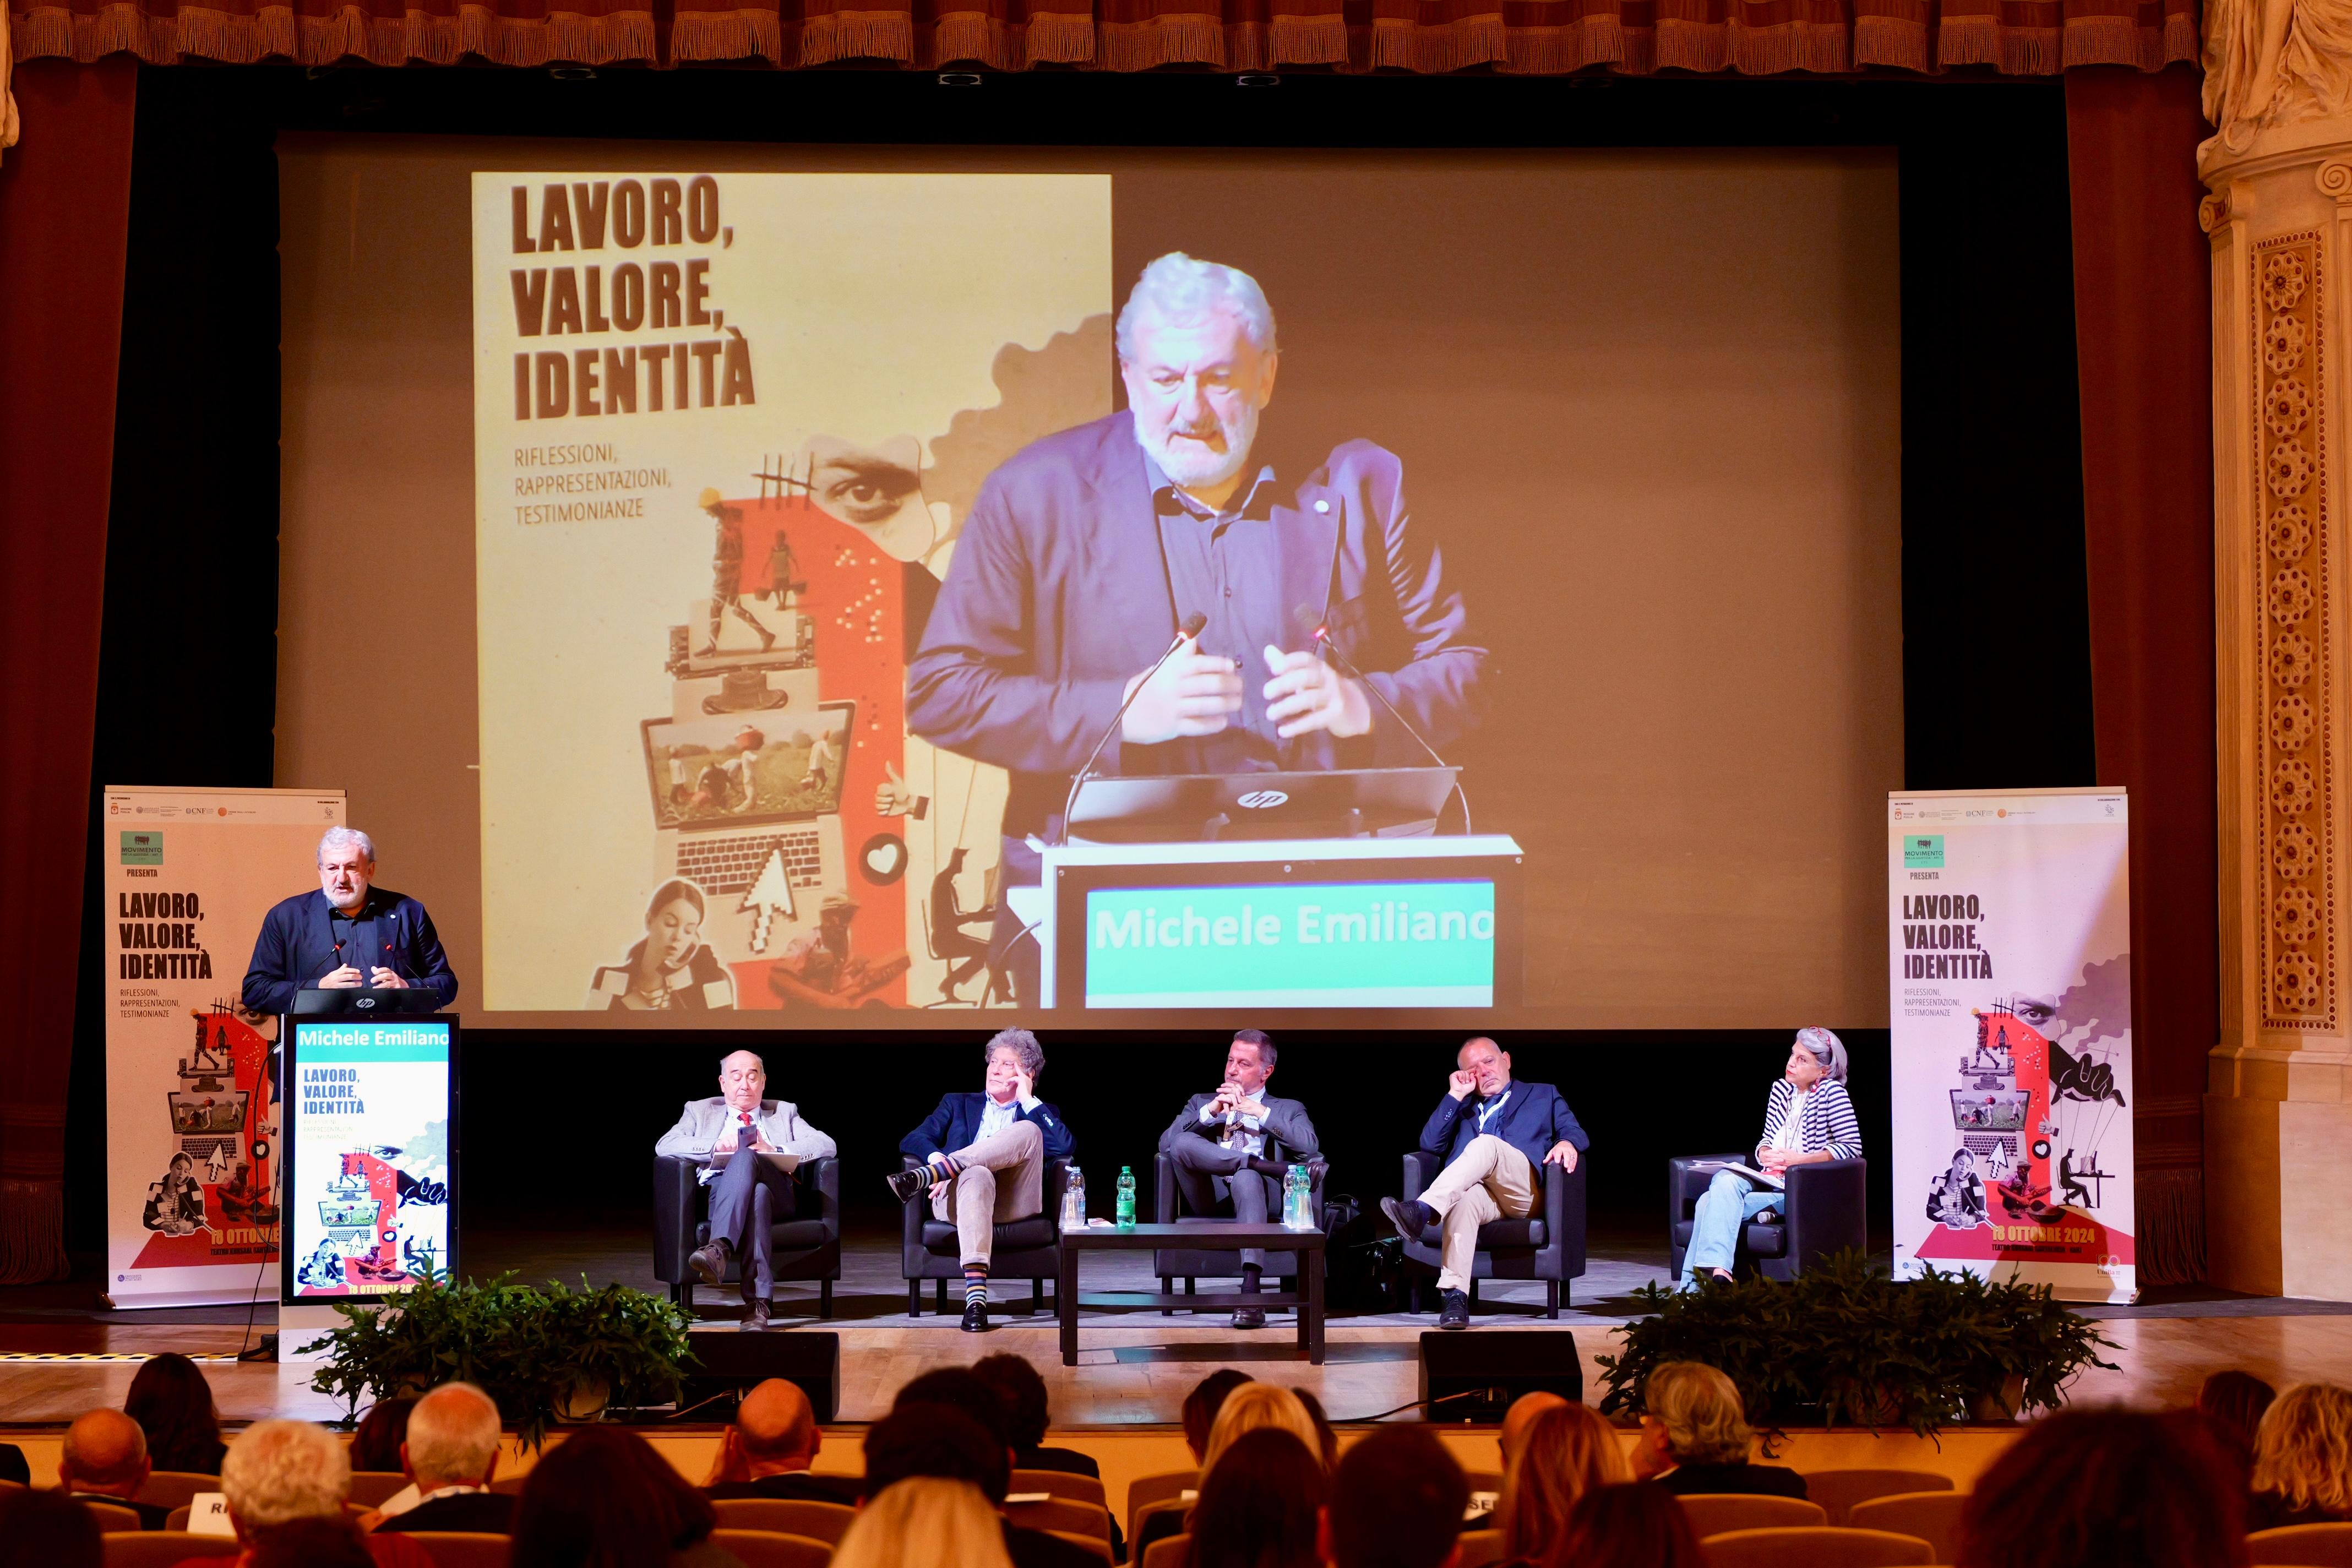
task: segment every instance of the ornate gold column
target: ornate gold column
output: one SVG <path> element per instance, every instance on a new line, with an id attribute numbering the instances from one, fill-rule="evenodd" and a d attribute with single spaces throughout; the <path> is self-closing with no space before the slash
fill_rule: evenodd
<path id="1" fill-rule="evenodd" d="M 2199 214 L 2212 247 L 2212 294 L 2221 1030 L 2210 1061 L 2205 1118 L 2209 1278 L 2232 1289 L 2339 1299 L 2352 1290 L 2352 1206 L 2342 1200 L 2345 1157 L 2352 1152 L 2352 1106 L 2345 1090 L 2352 1060 L 2352 888 L 2345 884 L 2347 837 L 2346 496 L 2352 310 L 2352 110 L 2331 91 L 2352 57 L 2324 68 L 2336 20 L 2272 0 L 2263 10 L 2220 4 L 2209 12 L 2207 110 L 2222 131 L 2200 150 L 2200 174 L 2210 191 Z"/>

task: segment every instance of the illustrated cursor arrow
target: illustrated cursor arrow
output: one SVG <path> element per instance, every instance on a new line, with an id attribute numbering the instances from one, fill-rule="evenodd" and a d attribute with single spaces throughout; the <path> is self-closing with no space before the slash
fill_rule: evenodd
<path id="1" fill-rule="evenodd" d="M 754 913 L 755 924 L 749 946 L 752 953 L 765 952 L 771 923 L 779 911 L 789 920 L 796 919 L 796 910 L 780 846 L 772 848 L 761 869 L 740 904 L 738 912 Z"/>

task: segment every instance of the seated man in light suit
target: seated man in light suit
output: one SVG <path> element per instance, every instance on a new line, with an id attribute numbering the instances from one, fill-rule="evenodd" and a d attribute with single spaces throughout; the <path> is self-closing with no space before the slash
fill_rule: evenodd
<path id="1" fill-rule="evenodd" d="M 1030 1030 L 1013 1028 L 1001 1031 L 987 1043 L 984 1091 L 947 1093 L 925 1122 L 901 1141 L 900 1152 L 925 1163 L 889 1176 L 890 1191 L 904 1203 L 929 1193 L 936 1216 L 956 1225 L 966 1289 L 962 1331 L 985 1331 L 988 1280 L 995 1225 L 1042 1213 L 1045 1165 L 1071 1155 L 1075 1142 L 1056 1108 L 1034 1095 L 1034 1079 L 1045 1064 L 1042 1047 Z"/>
<path id="2" fill-rule="evenodd" d="M 835 1140 L 804 1123 L 793 1103 L 764 1099 L 765 1071 L 761 1057 L 740 1049 L 721 1059 L 720 1096 L 687 1102 L 677 1124 L 657 1142 L 656 1153 L 698 1161 L 704 1167 L 698 1178 L 709 1189 L 709 1241 L 688 1258 L 693 1275 L 700 1283 L 720 1283 L 731 1253 L 743 1253 L 740 1284 L 748 1308 L 740 1327 L 754 1331 L 768 1328 L 773 1286 L 770 1232 L 779 1206 L 788 1219 L 797 1201 L 791 1176 L 755 1156 L 762 1152 L 792 1154 L 803 1163 L 837 1154 Z"/>
<path id="3" fill-rule="evenodd" d="M 1274 1210 L 1289 1163 L 1315 1162 L 1318 1145 L 1316 1131 L 1302 1103 L 1262 1092 L 1276 1066 L 1276 1047 L 1263 1031 L 1244 1028 L 1234 1035 L 1224 1067 L 1224 1079 L 1216 1092 L 1196 1094 L 1160 1138 L 1159 1149 L 1174 1165 L 1176 1182 L 1187 1206 L 1197 1215 L 1215 1215 L 1228 1199 L 1235 1219 L 1263 1225 Z M 1244 1292 L 1257 1293 L 1265 1258 L 1265 1248 L 1247 1248 L 1241 1251 Z M 1235 1310 L 1231 1325 L 1237 1329 L 1263 1328 L 1265 1317 L 1261 1308 L 1247 1306 Z"/>
<path id="4" fill-rule="evenodd" d="M 1509 1057 L 1489 1038 L 1475 1037 L 1462 1047 L 1445 1094 L 1421 1132 L 1420 1150 L 1447 1157 L 1445 1168 L 1418 1199 L 1383 1198 L 1381 1206 L 1401 1232 L 1417 1243 L 1433 1225 L 1441 1228 L 1441 1329 L 1469 1328 L 1467 1292 L 1480 1226 L 1503 1218 L 1522 1219 L 1534 1211 L 1538 1197 L 1538 1165 L 1553 1163 L 1571 1172 L 1590 1140 L 1554 1086 L 1512 1080 Z"/>

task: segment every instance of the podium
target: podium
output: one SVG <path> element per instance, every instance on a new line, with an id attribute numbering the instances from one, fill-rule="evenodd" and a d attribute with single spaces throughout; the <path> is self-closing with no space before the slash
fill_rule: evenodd
<path id="1" fill-rule="evenodd" d="M 1045 848 L 1035 903 L 1015 910 L 1035 925 L 1041 952 L 1040 1004 L 1061 1010 L 1399 1009 L 1481 1010 L 1518 1005 L 1522 998 L 1524 854 L 1509 837 L 1433 832 L 1456 776 L 1450 767 L 1324 773 L 1087 779 L 1073 795 L 1068 843 Z"/>

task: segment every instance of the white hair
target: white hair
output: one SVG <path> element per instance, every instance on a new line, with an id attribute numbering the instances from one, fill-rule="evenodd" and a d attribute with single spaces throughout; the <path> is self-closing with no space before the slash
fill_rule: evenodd
<path id="1" fill-rule="evenodd" d="M 376 858 L 372 837 L 364 832 L 343 826 L 337 826 L 328 829 L 320 839 L 318 853 L 321 864 L 330 850 L 356 846 L 366 860 L 372 863 Z"/>
<path id="2" fill-rule="evenodd" d="M 977 1486 L 969 1481 L 930 1477 L 911 1477 L 896 1481 L 866 1502 L 848 1526 L 832 1557 L 833 1568 L 898 1568 L 902 1564 L 921 1563 L 927 1568 L 1011 1568 L 1002 1521 Z"/>
<path id="3" fill-rule="evenodd" d="M 418 1480 L 438 1484 L 481 1484 L 491 1469 L 503 1434 L 497 1405 L 482 1389 L 469 1383 L 451 1382 L 437 1386 L 421 1398 L 412 1410 L 404 1438 L 408 1465 Z"/>
<path id="4" fill-rule="evenodd" d="M 1136 339 L 1141 321 L 1147 314 L 1165 322 L 1184 324 L 1199 321 L 1220 305 L 1233 311 L 1248 340 L 1265 354 L 1277 353 L 1275 318 L 1261 287 L 1250 275 L 1222 264 L 1197 259 L 1181 252 L 1170 252 L 1145 267 L 1117 321 L 1115 338 L 1118 358 L 1124 363 L 1134 363 L 1138 352 Z"/>
<path id="5" fill-rule="evenodd" d="M 320 1426 L 306 1422 L 274 1418 L 252 1424 L 229 1445 L 221 1468 L 221 1483 L 228 1507 L 239 1523 L 248 1528 L 265 1528 L 304 1518 L 340 1518 L 351 1481 L 350 1463 L 343 1444 Z"/>
<path id="6" fill-rule="evenodd" d="M 1840 1083 L 1846 1082 L 1848 1068 L 1848 1054 L 1841 1040 L 1834 1033 L 1825 1027 L 1809 1026 L 1799 1031 L 1794 1043 L 1807 1051 L 1822 1068 L 1827 1077 Z"/>

